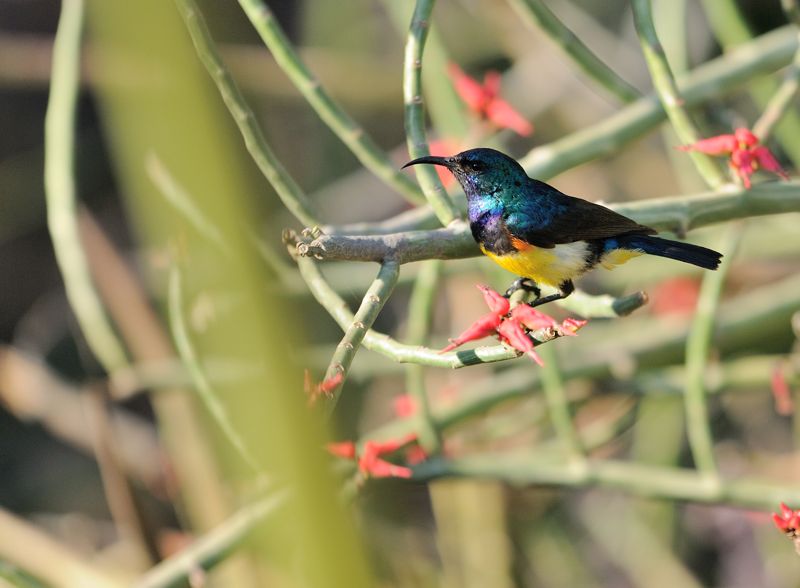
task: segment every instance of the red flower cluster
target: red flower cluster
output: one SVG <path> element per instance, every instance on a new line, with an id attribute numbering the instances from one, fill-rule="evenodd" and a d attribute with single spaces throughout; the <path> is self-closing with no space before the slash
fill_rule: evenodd
<path id="1" fill-rule="evenodd" d="M 491 311 L 478 319 L 456 338 L 450 340 L 450 344 L 440 351 L 440 353 L 448 352 L 469 341 L 476 340 L 489 336 L 496 335 L 503 341 L 515 349 L 527 355 L 538 364 L 542 366 L 542 360 L 536 352 L 534 342 L 527 333 L 543 329 L 551 329 L 562 336 L 573 336 L 588 321 L 568 318 L 560 323 L 551 317 L 526 304 L 520 304 L 511 309 L 509 300 L 486 285 L 477 285 Z"/>
<path id="2" fill-rule="evenodd" d="M 773 513 L 772 517 L 775 524 L 779 530 L 785 533 L 793 539 L 797 537 L 797 532 L 800 527 L 800 510 L 794 510 L 788 507 L 785 503 L 780 502 L 781 514 Z"/>
<path id="3" fill-rule="evenodd" d="M 417 443 L 417 437 L 415 433 L 411 433 L 398 439 L 383 441 L 368 441 L 364 444 L 362 453 L 358 456 L 358 449 L 355 443 L 351 441 L 346 441 L 327 444 L 327 450 L 333 455 L 345 459 L 356 461 L 360 472 L 366 477 L 379 478 L 393 477 L 402 478 L 412 478 L 412 470 L 408 467 L 397 465 L 385 460 L 383 456 L 394 453 L 401 449 L 406 447 L 406 462 L 412 465 L 424 460 L 427 456 Z"/>
<path id="4" fill-rule="evenodd" d="M 746 188 L 752 187 L 750 178 L 759 168 L 776 174 L 786 180 L 790 179 L 768 147 L 760 144 L 759 138 L 746 128 L 737 128 L 733 134 L 720 135 L 700 140 L 690 145 L 679 146 L 678 149 L 684 151 L 696 151 L 714 156 L 729 156 L 729 164 L 741 179 Z"/>
<path id="5" fill-rule="evenodd" d="M 523 136 L 529 136 L 533 131 L 533 125 L 529 122 L 508 103 L 499 97 L 501 80 L 501 74 L 496 71 L 489 71 L 485 74 L 483 84 L 465 74 L 458 65 L 451 63 L 448 68 L 448 72 L 453 82 L 456 91 L 469 109 L 483 120 L 487 120 L 499 128 L 508 128 Z"/>

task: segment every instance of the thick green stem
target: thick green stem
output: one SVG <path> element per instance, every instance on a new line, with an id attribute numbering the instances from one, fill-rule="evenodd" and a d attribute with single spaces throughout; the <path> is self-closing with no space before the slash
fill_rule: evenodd
<path id="1" fill-rule="evenodd" d="M 430 155 L 425 129 L 425 120 L 424 101 L 422 91 L 422 62 L 425 43 L 430 25 L 431 12 L 434 4 L 434 0 L 417 0 L 410 26 L 406 44 L 403 74 L 403 95 L 405 111 L 405 126 L 409 156 L 415 158 Z M 449 197 L 433 166 L 416 166 L 415 171 L 426 198 L 440 222 L 446 226 L 452 221 L 460 217 L 460 212 Z"/>
<path id="2" fill-rule="evenodd" d="M 655 88 L 665 111 L 681 141 L 685 144 L 695 143 L 701 136 L 684 106 L 685 101 L 681 95 L 657 35 L 652 16 L 651 0 L 632 0 L 635 23 L 647 65 Z M 690 154 L 700 174 L 712 188 L 717 188 L 727 181 L 715 163 L 707 155 L 693 151 Z"/>
<path id="3" fill-rule="evenodd" d="M 259 169 L 272 186 L 286 207 L 299 221 L 307 226 L 319 224 L 317 213 L 307 196 L 280 162 L 270 147 L 253 113 L 221 58 L 203 18 L 194 0 L 175 0 L 190 35 L 197 54 L 215 84 L 239 130 L 244 140 L 247 149 Z"/>
<path id="4" fill-rule="evenodd" d="M 543 0 L 510 0 L 511 5 L 525 22 L 538 27 L 549 36 L 551 40 L 559 46 L 587 76 L 607 91 L 623 102 L 631 102 L 640 97 L 639 91 L 623 79 L 611 68 L 594 54 L 547 6 Z"/>
<path id="5" fill-rule="evenodd" d="M 364 296 L 361 305 L 353 317 L 332 357 L 325 375 L 325 381 L 335 378 L 339 378 L 337 384 L 326 391 L 326 412 L 332 412 L 341 394 L 343 384 L 351 364 L 364 338 L 369 331 L 381 310 L 390 296 L 397 282 L 400 267 L 398 263 L 391 260 L 387 260 L 382 263 L 378 274 Z"/>
<path id="6" fill-rule="evenodd" d="M 320 117 L 367 169 L 411 202 L 416 204 L 421 203 L 424 199 L 417 186 L 392 163 L 386 155 L 361 126 L 356 123 L 328 93 L 306 66 L 280 26 L 270 8 L 261 0 L 239 0 L 240 5 L 261 38 L 273 55 L 277 63 Z"/>
<path id="7" fill-rule="evenodd" d="M 109 374 L 127 365 L 126 353 L 104 311 L 103 305 L 93 283 L 88 261 L 82 244 L 78 227 L 76 185 L 74 174 L 75 156 L 75 115 L 80 77 L 81 36 L 84 10 L 84 0 L 64 0 L 54 43 L 51 83 L 45 125 L 45 166 L 44 175 L 47 209 L 47 222 L 58 265 L 61 272 L 70 305 L 92 352 Z"/>

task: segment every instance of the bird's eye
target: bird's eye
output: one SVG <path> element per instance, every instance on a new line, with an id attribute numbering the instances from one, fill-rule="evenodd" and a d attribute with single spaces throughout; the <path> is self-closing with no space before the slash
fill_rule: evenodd
<path id="1" fill-rule="evenodd" d="M 473 171 L 479 172 L 484 170 L 484 166 L 482 162 L 480 161 L 471 161 L 469 165 L 470 169 Z"/>

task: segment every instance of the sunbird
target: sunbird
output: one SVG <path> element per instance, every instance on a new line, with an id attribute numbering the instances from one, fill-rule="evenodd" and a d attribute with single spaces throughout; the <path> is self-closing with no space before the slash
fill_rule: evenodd
<path id="1" fill-rule="evenodd" d="M 722 254 L 701 246 L 653 236 L 657 231 L 598 204 L 567 195 L 544 182 L 528 177 L 521 165 L 511 157 L 491 148 L 475 148 L 448 157 L 426 156 L 412 160 L 403 167 L 421 164 L 432 164 L 446 167 L 460 183 L 466 195 L 471 232 L 483 253 L 505 269 L 519 276 L 507 293 L 522 288 L 533 292 L 537 298 L 530 305 L 535 306 L 568 297 L 575 290 L 573 280 L 598 265 L 610 269 L 642 254 L 649 254 L 676 260 L 711 270 L 718 269 Z M 555 288 L 557 293 L 542 297 L 538 286 L 543 284 Z"/>

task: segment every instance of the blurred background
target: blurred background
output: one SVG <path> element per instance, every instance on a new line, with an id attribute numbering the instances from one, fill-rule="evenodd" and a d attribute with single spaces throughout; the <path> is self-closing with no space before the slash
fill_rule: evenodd
<path id="1" fill-rule="evenodd" d="M 130 8 L 89 1 L 74 144 L 81 235 L 102 299 L 127 349 L 129 362 L 109 375 L 89 349 L 67 299 L 47 227 L 44 185 L 44 120 L 59 2 L 44 0 L 0 0 L 0 466 L 0 508 L 68 548 L 50 553 L 40 534 L 23 542 L 37 564 L 27 567 L 14 557 L 17 528 L 0 516 L 0 585 L 79 585 L 66 573 L 56 582 L 43 569 L 75 561 L 105 574 L 96 585 L 126 583 L 220 524 L 261 491 L 258 479 L 192 389 L 196 383 L 176 358 L 167 289 L 182 274 L 185 320 L 230 421 L 269 478 L 303 485 L 297 503 L 208 576 L 190 565 L 191 586 L 349 585 L 418 586 L 671 586 L 780 587 L 800 585 L 800 560 L 764 510 L 644 498 L 620 489 L 538 486 L 469 476 L 437 480 L 362 480 L 349 460 L 325 460 L 324 439 L 361 440 L 401 419 L 408 386 L 403 366 L 363 348 L 357 355 L 329 431 L 304 404 L 302 369 L 321 379 L 342 331 L 309 294 L 280 238 L 283 228 L 301 229 L 253 164 L 230 117 L 194 53 L 174 3 L 149 1 Z M 750 219 L 733 235 L 720 225 L 689 232 L 689 239 L 713 248 L 738 247 L 723 292 L 706 375 L 711 429 L 718 466 L 724 477 L 752 477 L 796 489 L 800 428 L 791 388 L 797 389 L 800 291 L 793 288 L 800 248 L 796 213 Z M 591 293 L 620 295 L 646 289 L 651 303 L 628 318 L 592 320 L 579 336 L 543 346 L 571 409 L 582 447 L 594 459 L 619 459 L 675 468 L 692 468 L 683 408 L 685 338 L 697 304 L 703 275 L 689 267 L 650 257 L 581 279 L 579 287 Z M 530 136 L 488 129 L 460 104 L 444 69 L 430 101 L 431 137 L 454 151 L 488 143 L 516 156 L 600 122 L 624 106 L 586 77 L 552 41 L 505 2 L 440 0 L 434 12 L 432 45 L 478 80 L 488 71 L 502 71 L 502 96 L 536 127 Z M 315 203 L 326 224 L 380 221 L 410 209 L 410 205 L 363 167 L 310 107 L 275 63 L 237 2 L 200 1 L 199 6 L 226 62 L 282 163 Z M 403 49 L 413 3 L 405 0 L 271 1 L 277 20 L 321 83 L 400 166 L 408 160 L 403 119 L 402 80 Z M 559 441 L 547 411 L 537 366 L 521 360 L 456 370 L 426 368 L 422 376 L 432 407 L 445 412 L 499 391 L 506 399 L 445 430 L 445 456 L 558 451 Z M 618 202 L 700 193 L 706 189 L 667 124 L 606 157 L 572 168 L 550 180 L 560 190 L 592 200 Z M 788 25 L 779 0 L 654 0 L 655 22 L 676 76 L 745 41 L 721 15 L 731 8 L 754 37 Z M 627 82 L 645 94 L 651 86 L 627 1 L 554 0 L 546 5 Z M 513 277 L 481 258 L 444 262 L 432 305 L 431 346 L 438 349 L 485 311 L 476 282 L 503 291 Z M 708 100 L 693 112 L 710 136 L 753 124 L 771 93 L 758 84 L 781 82 L 779 71 Z M 219 228 L 230 250 L 221 251 L 168 203 L 152 176 L 165 169 Z M 334 262 L 320 266 L 335 290 L 355 309 L 377 270 L 373 264 Z M 374 328 L 404 341 L 411 292 L 421 264 L 409 264 Z M 795 101 L 768 144 L 794 176 L 800 124 Z M 124 53 L 146 56 L 127 68 Z"/>

